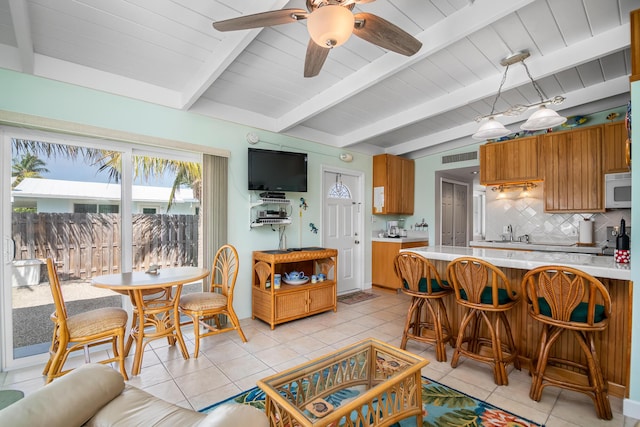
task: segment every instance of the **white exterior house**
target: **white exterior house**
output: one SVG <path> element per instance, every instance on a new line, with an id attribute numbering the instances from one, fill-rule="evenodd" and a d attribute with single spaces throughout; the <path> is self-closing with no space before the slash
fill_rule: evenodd
<path id="1" fill-rule="evenodd" d="M 26 178 L 12 190 L 11 194 L 13 207 L 34 208 L 40 213 L 118 213 L 120 209 L 121 185 L 113 183 L 85 182 L 39 178 Z M 174 203 L 168 213 L 167 207 L 171 191 L 171 187 L 161 187 L 134 185 L 132 189 L 133 202 L 132 207 L 133 213 L 161 214 L 165 213 L 176 214 L 197 214 L 200 206 L 199 200 L 194 198 L 192 189 L 182 188 L 176 192 Z"/>

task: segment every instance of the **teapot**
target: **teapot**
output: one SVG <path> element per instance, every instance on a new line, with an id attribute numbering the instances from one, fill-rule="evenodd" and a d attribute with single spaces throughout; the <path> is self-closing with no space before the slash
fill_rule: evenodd
<path id="1" fill-rule="evenodd" d="M 291 280 L 293 281 L 298 280 L 302 280 L 307 278 L 304 273 L 304 272 L 300 271 L 302 272 L 292 271 L 294 272 L 286 273 L 285 272 L 285 276 L 287 280 Z"/>

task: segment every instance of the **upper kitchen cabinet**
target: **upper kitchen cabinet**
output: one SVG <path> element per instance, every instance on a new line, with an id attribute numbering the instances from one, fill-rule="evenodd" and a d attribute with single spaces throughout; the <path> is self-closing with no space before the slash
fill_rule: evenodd
<path id="1" fill-rule="evenodd" d="M 480 146 L 480 183 L 483 185 L 502 184 L 529 181 L 537 181 L 541 179 L 538 163 L 538 137 L 528 137 L 500 142 L 488 143 Z"/>
<path id="2" fill-rule="evenodd" d="M 629 168 L 627 161 L 627 151 L 628 147 L 627 140 L 627 132 L 624 120 L 619 122 L 608 123 L 603 126 L 603 153 L 604 173 L 609 173 L 628 172 Z"/>
<path id="3" fill-rule="evenodd" d="M 373 214 L 405 214 L 409 215 L 413 214 L 414 208 L 415 172 L 414 160 L 388 154 L 373 156 Z"/>
<path id="4" fill-rule="evenodd" d="M 541 136 L 544 174 L 544 192 L 545 212 L 604 212 L 602 145 L 602 126 L 594 126 L 570 131 L 549 133 Z"/>

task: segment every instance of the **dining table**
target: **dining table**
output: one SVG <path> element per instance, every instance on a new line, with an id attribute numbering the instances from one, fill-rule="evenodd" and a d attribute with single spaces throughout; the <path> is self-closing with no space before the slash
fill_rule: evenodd
<path id="1" fill-rule="evenodd" d="M 121 294 L 128 295 L 133 307 L 133 315 L 131 328 L 125 352 L 128 356 L 132 341 L 136 342 L 135 356 L 131 373 L 136 376 L 140 373 L 144 348 L 149 342 L 166 337 L 170 345 L 174 345 L 177 340 L 184 359 L 190 359 L 180 328 L 179 301 L 183 285 L 203 279 L 209 275 L 209 270 L 205 268 L 193 267 L 171 267 L 169 268 L 160 268 L 151 273 L 142 271 L 95 276 L 92 280 L 92 285 L 99 288 L 109 289 Z"/>

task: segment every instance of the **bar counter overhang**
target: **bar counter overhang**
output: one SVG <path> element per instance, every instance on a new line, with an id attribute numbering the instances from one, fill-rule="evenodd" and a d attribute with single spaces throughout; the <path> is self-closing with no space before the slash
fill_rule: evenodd
<path id="1" fill-rule="evenodd" d="M 432 261 L 442 278 L 446 278 L 446 268 L 449 262 L 459 257 L 468 256 L 481 258 L 501 268 L 510 280 L 514 289 L 522 295 L 521 286 L 522 277 L 529 270 L 542 265 L 554 265 L 567 266 L 579 269 L 597 278 L 607 287 L 612 299 L 612 314 L 608 328 L 596 336 L 596 345 L 605 377 L 609 384 L 609 395 L 628 398 L 630 375 L 632 292 L 631 272 L 629 264 L 616 264 L 613 257 L 571 253 L 514 251 L 509 250 L 444 246 L 430 246 L 407 249 L 400 252 L 415 252 Z M 541 327 L 539 323 L 532 320 L 527 313 L 527 306 L 524 298 L 512 311 L 507 314 L 523 364 L 523 369 L 528 369 L 528 365 L 540 335 Z M 581 353 L 574 339 L 565 333 L 553 353 L 565 357 L 580 357 Z M 445 300 L 450 321 L 456 333 L 464 311 L 450 297 Z M 586 376 L 567 369 L 566 376 L 581 376 L 586 382 Z"/>

